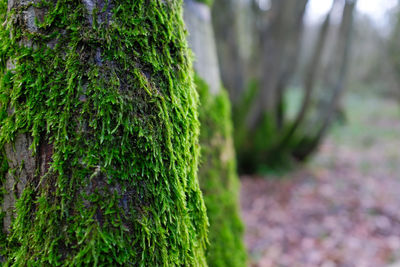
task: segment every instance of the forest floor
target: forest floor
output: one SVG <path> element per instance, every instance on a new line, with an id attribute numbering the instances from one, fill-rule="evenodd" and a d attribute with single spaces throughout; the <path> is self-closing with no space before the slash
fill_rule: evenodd
<path id="1" fill-rule="evenodd" d="M 265 177 L 242 177 L 241 202 L 243 219 L 246 225 L 246 244 L 248 248 L 251 266 L 312 267 L 316 266 L 329 267 L 337 266 L 344 267 L 365 267 L 400 266 L 393 263 L 400 262 L 400 112 L 398 104 L 393 100 L 383 100 L 376 97 L 363 97 L 352 95 L 347 100 L 348 121 L 346 125 L 332 127 L 332 131 L 313 159 L 300 169 L 280 176 L 272 175 Z"/>

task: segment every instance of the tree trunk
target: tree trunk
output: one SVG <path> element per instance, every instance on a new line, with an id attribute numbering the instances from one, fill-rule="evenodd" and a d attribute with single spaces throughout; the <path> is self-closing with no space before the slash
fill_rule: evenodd
<path id="1" fill-rule="evenodd" d="M 317 73 L 320 67 L 321 63 L 322 55 L 324 50 L 330 24 L 331 15 L 335 6 L 336 0 L 335 0 L 332 5 L 331 9 L 327 15 L 319 31 L 318 37 L 311 59 L 307 68 L 306 73 L 304 80 L 304 95 L 302 103 L 300 109 L 293 122 L 278 144 L 277 149 L 283 149 L 284 147 L 290 140 L 295 134 L 296 131 L 299 127 L 304 121 L 306 114 L 311 103 L 312 95 L 315 86 Z"/>
<path id="2" fill-rule="evenodd" d="M 284 92 L 294 73 L 299 53 L 301 36 L 303 31 L 303 19 L 306 5 L 309 0 L 273 0 L 272 3 L 268 23 L 262 33 L 263 36 L 261 46 L 261 65 L 260 88 L 256 99 L 248 118 L 248 127 L 255 130 L 263 120 L 266 113 L 276 129 L 283 125 L 283 111 L 279 111 L 282 104 Z"/>
<path id="3" fill-rule="evenodd" d="M 212 13 L 213 25 L 216 33 L 217 53 L 221 69 L 221 78 L 229 93 L 233 105 L 240 101 L 245 89 L 246 80 L 245 75 L 245 63 L 242 56 L 239 42 L 241 38 L 239 12 L 246 12 L 242 9 L 239 9 L 239 5 L 238 0 L 215 0 Z"/>
<path id="4" fill-rule="evenodd" d="M 106 1 L 100 0 L 10 1 L 0 0 L 0 88 L 0 143 L 2 167 L 0 173 L 5 193 L 2 197 L 3 233 L 0 245 L 3 261 L 12 266 L 165 266 L 206 266 L 204 254 L 206 240 L 207 220 L 203 201 L 196 176 L 198 148 L 197 98 L 194 89 L 182 21 L 180 1 Z"/>
<path id="5" fill-rule="evenodd" d="M 330 98 L 325 104 L 325 102 L 320 105 L 323 108 L 319 111 L 320 117 L 314 135 L 310 138 L 308 137 L 304 139 L 298 148 L 294 152 L 294 156 L 299 159 L 302 160 L 306 159 L 312 152 L 314 152 L 324 137 L 331 124 L 335 114 L 338 109 L 339 101 L 343 94 L 348 68 L 349 57 L 351 45 L 351 37 L 353 25 L 353 17 L 356 4 L 356 0 L 345 0 L 339 31 L 334 53 L 333 54 L 327 71 L 326 86 L 331 91 Z"/>
<path id="6" fill-rule="evenodd" d="M 264 11 L 256 4 L 252 7 L 256 10 L 257 32 L 260 36 L 258 60 L 261 71 L 258 78 L 259 83 L 255 90 L 249 91 L 249 97 L 244 102 L 247 109 L 243 108 L 235 113 L 236 142 L 240 171 L 253 172 L 263 165 L 270 164 L 271 158 L 274 164 L 280 164 L 281 160 L 280 155 L 276 156 L 276 150 L 271 153 L 278 143 L 286 124 L 285 120 L 284 97 L 288 85 L 292 79 L 297 65 L 301 38 L 303 30 L 303 21 L 307 0 L 273 0 L 268 11 Z"/>
<path id="7" fill-rule="evenodd" d="M 211 21 L 210 7 L 202 3 L 191 0 L 185 0 L 185 6 L 184 15 L 187 28 L 189 32 L 189 44 L 193 51 L 195 59 L 194 64 L 196 75 L 196 83 L 200 98 L 200 111 L 199 109 L 201 128 L 200 138 L 201 150 L 201 161 L 199 173 L 200 186 L 203 192 L 210 224 L 210 230 L 209 234 L 210 246 L 207 251 L 207 261 L 210 266 L 246 266 L 246 254 L 243 242 L 243 226 L 239 214 L 238 192 L 239 182 L 236 170 L 235 152 L 233 147 L 231 115 L 229 98 L 221 84 L 214 38 Z"/>

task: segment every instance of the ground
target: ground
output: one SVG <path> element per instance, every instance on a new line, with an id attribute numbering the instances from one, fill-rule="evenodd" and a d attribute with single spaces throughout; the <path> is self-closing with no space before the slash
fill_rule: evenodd
<path id="1" fill-rule="evenodd" d="M 241 195 L 242 215 L 246 225 L 246 241 L 252 266 L 311 267 L 315 266 L 330 267 L 336 266 L 345 267 L 370 267 L 391 266 L 400 260 L 400 115 L 399 104 L 393 99 L 381 99 L 374 97 L 352 95 L 346 100 L 348 121 L 346 125 L 337 125 L 311 161 L 297 170 L 283 175 L 270 175 L 266 177 L 242 177 L 242 188 Z"/>

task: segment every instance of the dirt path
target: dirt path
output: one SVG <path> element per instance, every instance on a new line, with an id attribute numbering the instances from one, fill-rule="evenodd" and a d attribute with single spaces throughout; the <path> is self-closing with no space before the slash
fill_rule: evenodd
<path id="1" fill-rule="evenodd" d="M 396 103 L 389 101 L 381 102 L 373 100 L 365 100 L 353 99 L 349 124 L 345 127 L 335 129 L 323 145 L 315 159 L 302 169 L 275 179 L 242 177 L 242 212 L 246 227 L 246 240 L 253 266 L 285 266 L 289 267 L 304 266 L 311 267 L 315 266 L 372 267 L 388 266 L 400 260 L 400 114 Z"/>

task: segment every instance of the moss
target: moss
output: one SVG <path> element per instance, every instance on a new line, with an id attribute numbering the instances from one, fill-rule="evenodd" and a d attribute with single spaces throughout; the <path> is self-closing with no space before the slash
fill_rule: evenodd
<path id="1" fill-rule="evenodd" d="M 254 129 L 250 129 L 247 125 L 247 120 L 250 113 L 252 105 L 259 90 L 259 86 L 256 81 L 251 81 L 248 88 L 243 96 L 243 100 L 235 106 L 233 114 L 235 130 L 234 132 L 235 146 L 238 156 L 239 168 L 239 172 L 249 174 L 258 173 L 260 174 L 285 172 L 293 167 L 295 163 L 292 154 L 296 149 L 298 141 L 301 136 L 295 135 L 283 145 L 281 141 L 286 132 L 290 127 L 292 121 L 286 121 L 282 128 L 278 128 L 275 117 L 266 111 Z M 280 101 L 281 109 L 286 109 L 285 101 Z"/>
<path id="2" fill-rule="evenodd" d="M 282 130 L 279 130 L 276 126 L 275 119 L 268 113 L 264 113 L 261 121 L 255 129 L 249 130 L 241 124 L 237 129 L 245 128 L 241 134 L 242 140 L 241 144 L 237 148 L 238 153 L 239 169 L 241 173 L 251 174 L 256 173 L 264 175 L 265 174 L 280 174 L 292 169 L 296 164 L 296 158 L 294 153 L 303 146 L 299 143 L 305 136 L 300 132 L 293 135 L 290 139 L 283 143 L 282 142 L 283 138 L 290 127 L 292 121 L 287 121 Z"/>
<path id="3" fill-rule="evenodd" d="M 239 205 L 238 201 L 239 195 L 239 182 L 236 171 L 236 163 L 232 137 L 232 131 L 230 107 L 229 99 L 227 93 L 222 88 L 220 93 L 215 96 L 210 94 L 206 83 L 200 78 L 197 75 L 195 79 L 200 98 L 200 121 L 202 126 L 200 136 L 202 163 L 201 161 L 199 175 L 200 185 L 203 192 L 210 224 L 210 231 L 209 236 L 210 242 L 210 246 L 207 251 L 207 261 L 210 266 L 246 266 L 246 254 L 243 242 L 243 226 L 239 214 Z"/>
<path id="4" fill-rule="evenodd" d="M 1 0 L 0 55 L 0 150 L 7 143 L 12 143 L 20 133 L 32 136 L 31 152 L 36 158 L 45 147 L 52 153 L 45 173 L 38 168 L 36 177 L 32 177 L 16 204 L 16 215 L 5 243 L 5 266 L 18 266 L 205 266 L 204 250 L 206 243 L 207 220 L 203 201 L 196 176 L 198 148 L 197 96 L 193 86 L 191 63 L 188 57 L 181 12 L 181 1 L 104 1 L 104 6 L 95 8 L 91 25 L 81 0 L 41 1 L 33 6 L 39 13 L 44 10 L 44 15 L 36 19 L 38 31 L 32 34 L 23 23 L 23 15 L 29 6 L 20 5 L 12 10 L 4 24 L 7 0 Z M 11 70 L 6 70 L 6 62 L 12 62 L 16 67 Z M 104 10 L 112 9 L 112 16 L 106 17 Z"/>
<path id="5" fill-rule="evenodd" d="M 286 119 L 283 125 L 279 126 L 276 117 L 268 112 L 264 112 L 256 126 L 252 130 L 247 126 L 247 120 L 252 110 L 252 106 L 259 90 L 258 81 L 254 80 L 249 83 L 248 88 L 244 93 L 241 101 L 233 107 L 234 136 L 235 148 L 237 153 L 239 173 L 252 174 L 256 173 L 261 174 L 279 174 L 284 173 L 296 166 L 297 161 L 301 159 L 301 155 L 309 144 L 310 138 L 304 131 L 297 131 L 291 135 L 290 139 L 285 140 L 287 134 L 290 130 L 294 122 L 290 120 Z M 279 104 L 282 115 L 288 107 L 285 98 Z"/>

